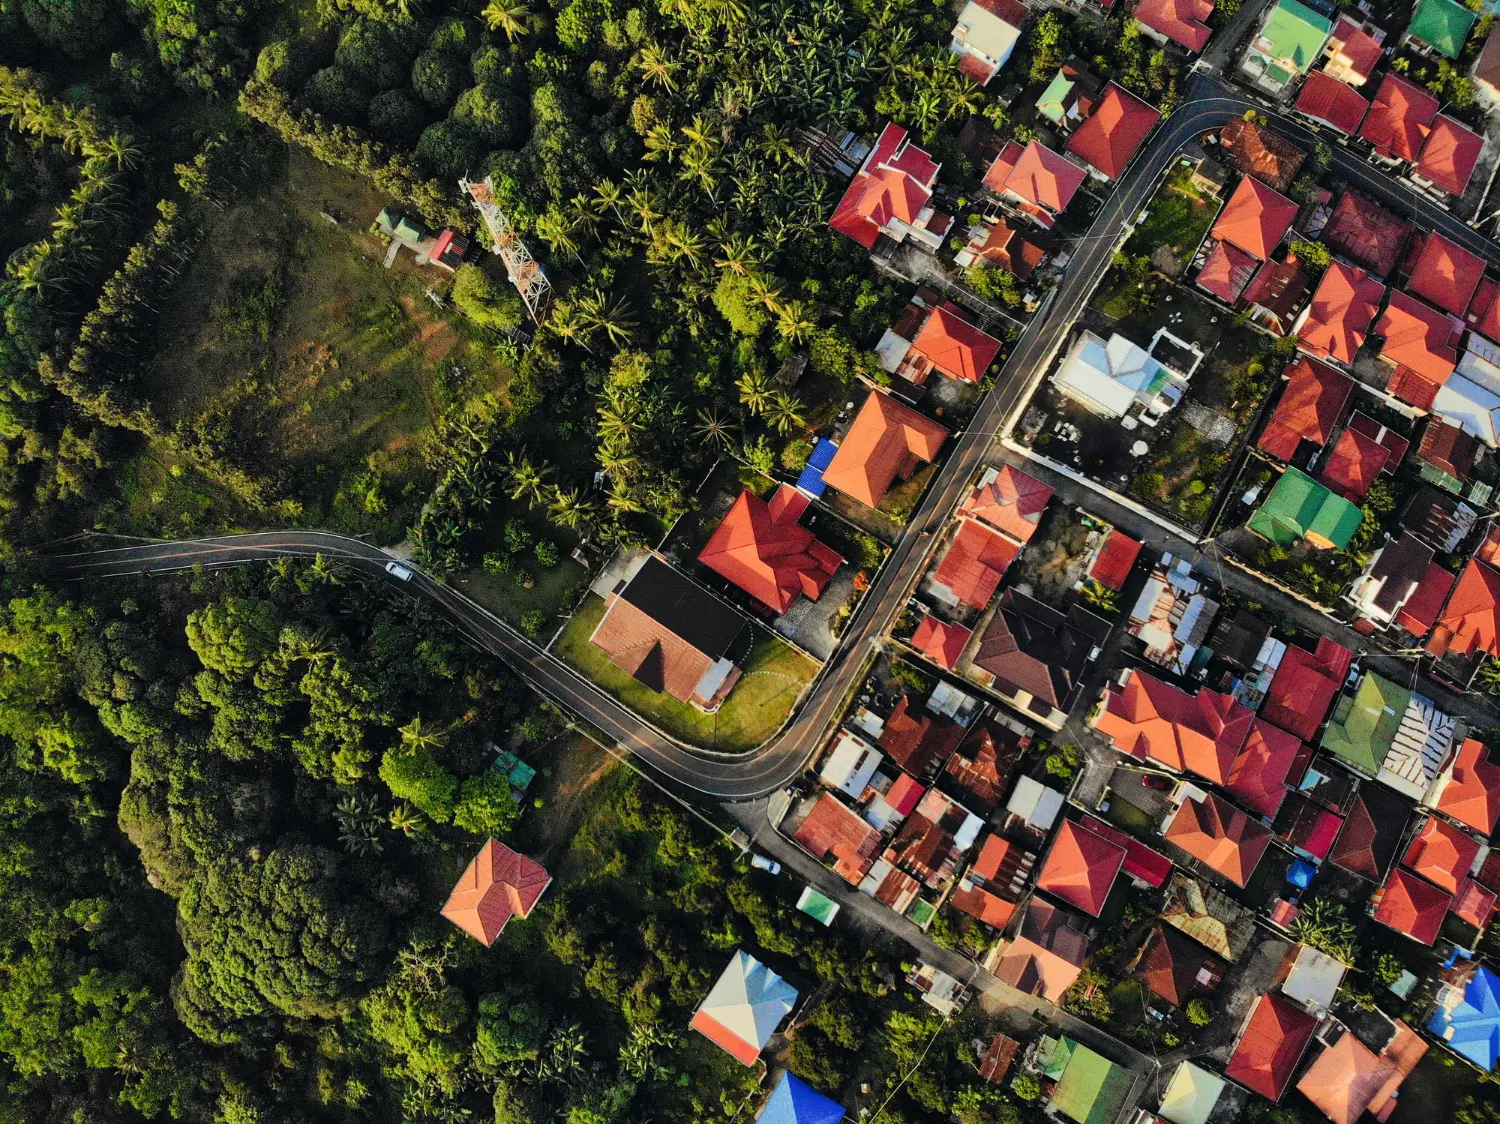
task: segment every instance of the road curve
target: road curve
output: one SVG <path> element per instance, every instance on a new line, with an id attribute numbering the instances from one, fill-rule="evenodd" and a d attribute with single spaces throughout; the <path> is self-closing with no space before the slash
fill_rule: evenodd
<path id="1" fill-rule="evenodd" d="M 780 789 L 800 774 L 857 685 L 865 658 L 905 602 L 943 525 L 996 438 L 1024 405 L 1124 239 L 1127 222 L 1146 204 L 1160 177 L 1186 143 L 1252 108 L 1272 114 L 1264 104 L 1246 99 L 1201 75 L 1180 107 L 1166 119 L 1101 210 L 1088 232 L 1074 242 L 1073 256 L 1048 305 L 1023 329 L 989 392 L 954 447 L 844 632 L 841 644 L 790 721 L 775 736 L 753 751 L 733 754 L 688 746 L 663 734 L 589 680 L 458 591 L 417 572 L 405 583 L 383 571 L 391 556 L 358 539 L 320 531 L 282 530 L 167 542 L 139 541 L 123 546 L 46 556 L 44 566 L 59 577 L 81 580 L 250 563 L 288 556 L 324 556 L 385 580 L 401 592 L 424 598 L 477 646 L 505 660 L 529 684 L 680 785 L 722 800 L 752 799 Z M 1416 196 L 1341 148 L 1335 148 L 1335 164 L 1374 195 L 1409 206 Z M 1416 206 L 1423 218 L 1468 245 L 1475 234 L 1447 212 Z M 1314 136 L 1303 127 L 1277 117 L 1278 130 Z M 1500 258 L 1492 246 L 1485 256 Z"/>

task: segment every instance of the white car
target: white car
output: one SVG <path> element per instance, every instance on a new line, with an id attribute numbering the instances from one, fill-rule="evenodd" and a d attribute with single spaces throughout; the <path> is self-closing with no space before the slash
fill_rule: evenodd
<path id="1" fill-rule="evenodd" d="M 768 857 L 757 854 L 752 857 L 752 866 L 773 875 L 779 875 L 782 868 L 780 863 Z"/>
<path id="2" fill-rule="evenodd" d="M 402 581 L 410 581 L 413 576 L 413 572 L 409 569 L 395 561 L 391 561 L 386 564 L 384 568 L 387 573 Z"/>

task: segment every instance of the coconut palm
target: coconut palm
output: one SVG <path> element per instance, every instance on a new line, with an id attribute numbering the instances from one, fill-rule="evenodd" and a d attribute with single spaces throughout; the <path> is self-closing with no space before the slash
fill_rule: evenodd
<path id="1" fill-rule="evenodd" d="M 556 301 L 552 308 L 547 325 L 560 339 L 577 344 L 590 352 L 589 341 L 591 332 L 578 308 L 570 301 Z"/>
<path id="2" fill-rule="evenodd" d="M 784 436 L 793 431 L 804 427 L 806 423 L 799 400 L 784 391 L 778 390 L 771 394 L 764 411 L 764 415 L 769 425 L 779 434 Z"/>
<path id="3" fill-rule="evenodd" d="M 446 737 L 444 733 L 425 725 L 419 714 L 404 726 L 399 728 L 403 746 L 407 749 L 413 751 L 420 749 L 433 749 L 443 745 Z"/>
<path id="4" fill-rule="evenodd" d="M 579 313 L 590 330 L 601 330 L 609 340 L 619 348 L 630 341 L 635 322 L 629 318 L 630 309 L 627 301 L 621 296 L 607 298 L 598 291 L 579 300 Z"/>
<path id="5" fill-rule="evenodd" d="M 617 222 L 624 222 L 619 207 L 623 197 L 621 187 L 606 177 L 597 182 L 594 186 L 594 198 L 600 213 L 606 208 L 613 213 Z"/>
<path id="6" fill-rule="evenodd" d="M 651 128 L 643 138 L 643 144 L 645 151 L 644 160 L 651 162 L 662 160 L 670 163 L 683 147 L 668 125 L 660 123 Z"/>
<path id="7" fill-rule="evenodd" d="M 490 0 L 480 14 L 490 30 L 503 32 L 511 43 L 530 34 L 534 20 L 533 13 L 527 5 L 516 0 Z"/>
<path id="8" fill-rule="evenodd" d="M 693 429 L 694 434 L 711 446 L 721 451 L 731 448 L 735 442 L 734 426 L 712 409 L 700 409 L 697 414 L 697 423 Z"/>
<path id="9" fill-rule="evenodd" d="M 526 499 L 530 508 L 545 502 L 548 492 L 547 478 L 553 470 L 546 462 L 535 464 L 523 453 L 511 451 L 507 454 L 506 473 L 511 497 L 516 500 Z"/>
<path id="10" fill-rule="evenodd" d="M 574 227 L 567 215 L 557 208 L 550 208 L 537 218 L 535 225 L 536 233 L 556 252 L 567 252 L 582 264 L 578 243 L 573 236 Z"/>
<path id="11" fill-rule="evenodd" d="M 554 488 L 553 498 L 548 507 L 549 514 L 558 524 L 575 531 L 579 531 L 593 521 L 594 512 L 592 506 L 577 488 Z"/>
<path id="12" fill-rule="evenodd" d="M 410 838 L 414 838 L 425 832 L 426 822 L 421 813 L 410 802 L 402 801 L 393 808 L 389 815 L 389 822 L 392 829 Z"/>
<path id="13" fill-rule="evenodd" d="M 643 82 L 654 84 L 670 92 L 675 92 L 677 88 L 676 74 L 679 64 L 670 60 L 661 46 L 653 42 L 643 47 L 637 56 L 636 65 L 641 71 Z"/>
<path id="14" fill-rule="evenodd" d="M 773 393 L 769 380 L 763 372 L 753 370 L 745 372 L 737 382 L 736 387 L 739 392 L 741 401 L 752 413 L 759 415 L 764 414 L 770 404 Z"/>
<path id="15" fill-rule="evenodd" d="M 794 299 L 783 303 L 778 303 L 774 310 L 778 318 L 777 327 L 782 338 L 793 344 L 801 344 L 816 327 L 808 302 Z"/>

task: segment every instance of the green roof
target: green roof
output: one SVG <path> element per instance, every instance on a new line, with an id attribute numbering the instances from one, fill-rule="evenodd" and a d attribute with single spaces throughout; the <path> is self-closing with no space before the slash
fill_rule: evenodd
<path id="1" fill-rule="evenodd" d="M 1458 59 L 1465 41 L 1477 17 L 1476 13 L 1451 0 L 1419 0 L 1407 30 L 1408 36 L 1425 44 L 1451 59 Z"/>
<path id="2" fill-rule="evenodd" d="M 1280 60 L 1298 73 L 1305 73 L 1317 61 L 1332 27 L 1331 21 L 1295 0 L 1280 0 L 1263 25 L 1260 36 L 1269 42 L 1270 48 L 1261 52 L 1273 59 Z"/>
<path id="3" fill-rule="evenodd" d="M 1066 100 L 1076 82 L 1068 78 L 1063 70 L 1059 69 L 1036 103 L 1037 110 L 1045 117 L 1055 123 L 1061 123 L 1066 113 Z"/>
<path id="4" fill-rule="evenodd" d="M 523 793 L 530 785 L 536 776 L 536 770 L 521 760 L 513 753 L 503 749 L 491 766 L 492 770 L 506 776 L 514 793 Z"/>
<path id="5" fill-rule="evenodd" d="M 1321 745 L 1340 759 L 1369 776 L 1377 775 L 1393 743 L 1412 696 L 1411 691 L 1375 673 L 1366 673 L 1353 696 L 1342 695 L 1321 738 Z"/>
<path id="6" fill-rule="evenodd" d="M 829 926 L 839 911 L 841 905 L 809 886 L 804 888 L 796 905 L 799 910 L 818 921 L 825 926 Z"/>
<path id="7" fill-rule="evenodd" d="M 1049 1102 L 1055 1110 L 1080 1124 L 1113 1124 L 1123 1107 L 1133 1083 L 1133 1074 L 1079 1043 L 1063 1035 L 1045 1071 L 1050 1079 L 1055 1069 L 1060 1072 Z"/>
<path id="8" fill-rule="evenodd" d="M 1310 539 L 1315 546 L 1328 546 L 1345 551 L 1363 519 L 1361 509 L 1295 468 L 1287 468 L 1262 505 L 1251 517 L 1247 525 L 1250 530 L 1277 545 L 1289 546 L 1301 539 Z"/>

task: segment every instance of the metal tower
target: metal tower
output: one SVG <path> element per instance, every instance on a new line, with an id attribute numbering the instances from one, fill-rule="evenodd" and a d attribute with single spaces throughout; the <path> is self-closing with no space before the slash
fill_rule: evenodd
<path id="1" fill-rule="evenodd" d="M 492 250 L 501 256 L 512 284 L 516 287 L 533 321 L 539 325 L 545 317 L 552 298 L 552 287 L 541 265 L 532 256 L 495 201 L 492 180 L 487 176 L 482 182 L 474 182 L 461 177 L 460 185 L 482 217 L 492 237 Z"/>

